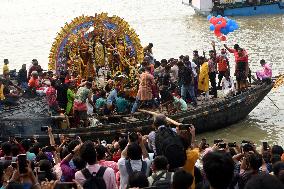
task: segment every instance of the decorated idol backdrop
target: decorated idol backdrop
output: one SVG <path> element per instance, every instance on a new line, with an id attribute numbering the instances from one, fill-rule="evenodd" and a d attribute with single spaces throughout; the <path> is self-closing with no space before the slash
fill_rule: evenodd
<path id="1" fill-rule="evenodd" d="M 101 13 L 94 16 L 81 16 L 74 19 L 71 23 L 67 23 L 58 34 L 53 44 L 49 58 L 49 70 L 53 70 L 59 73 L 62 71 L 68 72 L 81 77 L 81 78 L 94 77 L 98 74 L 98 69 L 103 68 L 110 71 L 108 72 L 113 76 L 117 76 L 122 75 L 126 77 L 130 80 L 134 80 L 134 75 L 136 71 L 135 65 L 143 60 L 143 49 L 140 43 L 138 36 L 128 23 L 118 16 L 108 16 L 107 13 Z"/>

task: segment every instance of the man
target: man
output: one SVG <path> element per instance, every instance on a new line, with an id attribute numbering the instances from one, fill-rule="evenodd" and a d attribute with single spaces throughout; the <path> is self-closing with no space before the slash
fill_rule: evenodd
<path id="1" fill-rule="evenodd" d="M 140 82 L 138 91 L 135 103 L 133 105 L 131 112 L 132 114 L 135 113 L 138 108 L 140 103 L 149 103 L 150 106 L 154 105 L 153 104 L 153 94 L 152 87 L 154 84 L 154 77 L 150 73 L 151 68 L 150 67 L 146 67 L 144 73 L 143 72 L 140 76 Z"/>
<path id="2" fill-rule="evenodd" d="M 214 50 L 210 50 L 209 53 L 210 58 L 209 58 L 208 62 L 209 74 L 209 78 L 212 89 L 212 93 L 214 96 L 214 98 L 217 98 L 217 91 L 216 80 L 217 64 L 216 53 L 215 48 Z"/>
<path id="3" fill-rule="evenodd" d="M 223 78 L 221 82 L 222 84 L 222 90 L 225 96 L 227 96 L 234 95 L 235 93 L 234 81 L 232 77 L 230 76 L 228 70 L 225 74 L 225 77 Z"/>
<path id="4" fill-rule="evenodd" d="M 84 185 L 87 179 L 86 177 L 86 173 L 90 173 L 90 174 L 94 173 L 98 173 L 100 172 L 104 181 L 106 188 L 107 189 L 116 189 L 117 187 L 116 183 L 115 176 L 113 169 L 100 166 L 97 162 L 97 154 L 95 146 L 93 142 L 91 141 L 86 141 L 81 147 L 80 151 L 80 155 L 81 157 L 87 164 L 86 168 L 82 170 L 75 173 L 75 180 L 80 183 L 81 186 L 85 186 Z M 99 176 L 100 178 L 100 175 L 96 175 Z"/>
<path id="5" fill-rule="evenodd" d="M 194 177 L 189 173 L 184 170 L 180 169 L 181 170 L 176 171 L 173 178 L 173 185 L 172 189 L 191 189 L 191 186 L 194 180 Z"/>
<path id="6" fill-rule="evenodd" d="M 236 89 L 240 92 L 248 87 L 247 81 L 246 80 L 249 74 L 249 70 L 248 59 L 248 53 L 237 44 L 235 44 L 233 49 L 229 48 L 225 43 L 224 46 L 229 52 L 234 54 L 235 60 L 235 71 L 234 75 L 236 76 L 237 84 L 238 88 Z"/>
<path id="7" fill-rule="evenodd" d="M 60 77 L 56 83 L 55 88 L 57 91 L 57 100 L 59 107 L 60 108 L 64 110 L 66 110 L 67 105 L 68 101 L 67 96 L 68 84 L 65 83 L 65 75 L 66 74 L 62 73 L 61 72 Z"/>
<path id="8" fill-rule="evenodd" d="M 219 189 L 227 189 L 227 188 L 230 184 L 234 175 L 234 164 L 233 160 L 228 154 L 221 152 L 210 152 L 204 156 L 203 159 L 203 167 L 208 183 L 209 181 L 210 188 Z"/>
<path id="9" fill-rule="evenodd" d="M 3 71 L 3 75 L 5 78 L 8 74 L 9 76 L 9 71 L 10 73 L 8 65 L 9 63 L 8 59 L 4 59 Z"/>
<path id="10" fill-rule="evenodd" d="M 120 189 L 124 189 L 127 187 L 129 176 L 131 176 L 134 172 L 138 171 L 147 176 L 149 175 L 151 162 L 149 159 L 149 156 L 144 144 L 145 141 L 142 138 L 141 134 L 137 136 L 139 137 L 137 142 L 131 142 L 124 150 L 121 157 L 118 161 L 118 166 L 120 173 Z M 125 158 L 128 157 L 128 159 Z"/>
<path id="11" fill-rule="evenodd" d="M 188 93 L 193 104 L 193 106 L 197 106 L 197 102 L 195 94 L 194 83 L 194 74 L 192 70 L 191 63 L 189 60 L 188 56 L 187 56 L 185 57 L 184 58 L 184 65 L 180 71 L 179 74 L 179 81 L 181 85 L 181 94 L 182 98 L 186 101 L 189 99 L 187 97 Z"/>
<path id="12" fill-rule="evenodd" d="M 42 72 L 42 68 L 41 67 L 38 63 L 37 59 L 33 59 L 32 62 L 32 64 L 30 68 L 29 67 L 28 77 L 30 77 L 32 72 L 34 71 L 38 71 L 36 72 L 41 73 Z"/>
<path id="13" fill-rule="evenodd" d="M 77 123 L 78 125 L 80 120 L 82 120 L 84 123 L 84 127 L 88 127 L 87 105 L 86 102 L 88 98 L 88 102 L 95 108 L 95 106 L 92 100 L 92 93 L 91 91 L 92 83 L 88 82 L 86 82 L 85 86 L 80 87 L 77 92 L 75 96 L 74 105 L 74 115 Z"/>
<path id="14" fill-rule="evenodd" d="M 148 178 L 149 186 L 156 186 L 161 182 L 165 185 L 171 186 L 173 179 L 174 172 L 168 172 L 168 170 L 169 166 L 167 158 L 164 156 L 157 156 L 153 161 L 151 166 L 153 174 L 149 177 Z"/>
<path id="15" fill-rule="evenodd" d="M 143 49 L 144 55 L 145 56 L 153 55 L 152 49 L 153 47 L 153 43 L 150 43 Z"/>
<path id="16" fill-rule="evenodd" d="M 175 59 L 171 62 L 171 78 L 172 84 L 173 82 L 176 86 L 177 85 L 178 77 L 178 67 L 177 65 L 178 61 L 179 60 Z"/>
<path id="17" fill-rule="evenodd" d="M 227 54 L 225 49 L 221 49 L 221 56 L 220 54 L 217 58 L 218 70 L 218 80 L 219 78 L 218 85 L 218 89 L 222 88 L 221 87 L 220 85 L 222 80 L 225 75 L 226 72 L 229 71 L 229 61 L 227 57 Z"/>
<path id="18" fill-rule="evenodd" d="M 30 90 L 32 94 L 36 94 L 36 90 L 39 86 L 38 72 L 37 71 L 33 71 L 31 74 L 31 79 L 30 77 L 28 85 Z"/>
<path id="19" fill-rule="evenodd" d="M 28 88 L 28 80 L 27 75 L 26 64 L 23 64 L 21 69 L 19 70 L 18 75 L 18 79 L 17 77 L 18 84 L 21 88 L 22 90 L 26 91 Z"/>

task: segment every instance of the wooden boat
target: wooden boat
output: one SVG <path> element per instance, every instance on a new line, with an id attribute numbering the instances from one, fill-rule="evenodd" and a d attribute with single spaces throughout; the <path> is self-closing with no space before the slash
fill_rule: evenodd
<path id="1" fill-rule="evenodd" d="M 40 130 L 42 126 L 52 125 L 55 137 L 59 137 L 59 134 L 64 134 L 72 136 L 79 135 L 85 139 L 94 139 L 98 138 L 109 139 L 113 139 L 116 135 L 133 131 L 140 131 L 143 133 L 147 133 L 152 130 L 152 116 L 142 113 L 135 115 L 135 118 L 130 118 L 129 116 L 115 115 L 111 117 L 97 117 L 102 124 L 95 127 L 83 128 L 68 128 L 66 129 L 58 128 L 58 120 L 65 116 L 51 117 L 48 113 L 48 109 L 44 98 L 40 97 L 26 99 L 23 98 L 19 100 L 19 106 L 8 109 L 1 113 L 0 124 L 0 138 L 4 140 L 11 136 L 26 138 L 38 137 L 47 139 L 47 133 Z M 274 86 L 274 82 L 270 82 L 252 86 L 245 92 L 241 94 L 227 98 L 219 98 L 187 111 L 168 116 L 173 119 L 186 124 L 191 123 L 195 125 L 197 133 L 201 133 L 215 130 L 227 127 L 244 119 L 263 99 L 271 90 Z"/>

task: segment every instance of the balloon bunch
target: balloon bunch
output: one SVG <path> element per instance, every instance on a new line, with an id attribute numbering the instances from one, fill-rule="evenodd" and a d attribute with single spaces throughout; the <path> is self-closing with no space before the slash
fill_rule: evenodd
<path id="1" fill-rule="evenodd" d="M 211 24 L 209 28 L 211 30 L 209 31 L 214 31 L 214 34 L 222 41 L 226 41 L 226 39 L 227 39 L 225 35 L 227 35 L 231 32 L 233 32 L 238 29 L 239 29 L 239 26 L 235 20 L 230 19 L 226 17 L 221 17 L 223 16 L 219 15 L 217 17 L 210 15 L 209 14 L 207 18 L 209 22 L 210 21 Z"/>

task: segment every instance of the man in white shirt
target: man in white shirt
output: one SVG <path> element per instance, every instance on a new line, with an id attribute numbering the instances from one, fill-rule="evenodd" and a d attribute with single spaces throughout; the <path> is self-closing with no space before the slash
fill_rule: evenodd
<path id="1" fill-rule="evenodd" d="M 148 153 L 146 149 L 141 135 L 139 133 L 139 137 L 138 142 L 131 142 L 125 149 L 122 153 L 121 157 L 118 161 L 118 166 L 120 173 L 120 189 L 124 189 L 127 188 L 128 183 L 129 175 L 136 171 L 142 172 L 143 173 L 147 176 L 149 175 L 151 162 L 149 159 Z M 127 155 L 128 159 L 125 158 Z"/>
<path id="2" fill-rule="evenodd" d="M 225 74 L 225 76 L 222 80 L 221 82 L 222 86 L 222 89 L 224 96 L 228 96 L 233 95 L 235 94 L 235 90 L 234 81 L 232 77 L 230 76 L 228 70 Z"/>

